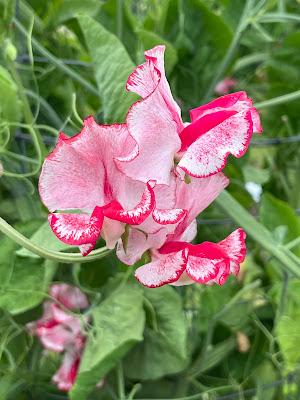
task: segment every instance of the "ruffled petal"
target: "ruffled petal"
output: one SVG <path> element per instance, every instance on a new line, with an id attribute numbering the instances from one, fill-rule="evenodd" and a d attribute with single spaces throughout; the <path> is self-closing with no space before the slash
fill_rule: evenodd
<path id="1" fill-rule="evenodd" d="M 129 210 L 124 210 L 122 206 L 116 201 L 113 202 L 103 208 L 103 214 L 108 218 L 119 221 L 126 224 L 134 225 L 138 225 L 142 223 L 151 213 L 155 205 L 155 197 L 153 189 L 154 183 L 150 181 L 147 184 L 140 201 L 133 209 Z"/>
<path id="2" fill-rule="evenodd" d="M 244 230 L 240 228 L 238 228 L 222 241 L 218 243 L 226 253 L 228 257 L 233 262 L 239 264 L 243 262 L 245 258 L 246 254 L 246 243 L 245 245 L 246 234 Z"/>
<path id="3" fill-rule="evenodd" d="M 48 218 L 51 229 L 58 238 L 65 243 L 72 245 L 95 244 L 99 236 L 102 227 L 103 219 L 103 215 L 102 211 L 100 207 L 96 207 L 92 215 L 90 216 L 83 214 L 50 214 Z"/>
<path id="4" fill-rule="evenodd" d="M 187 210 L 186 210 L 178 208 L 176 209 L 155 209 L 152 214 L 154 221 L 162 225 L 172 224 L 176 224 L 178 222 L 187 214 Z"/>
<path id="5" fill-rule="evenodd" d="M 103 206 L 117 197 L 114 191 L 120 180 L 124 179 L 114 163 L 114 158 L 119 156 L 122 149 L 130 148 L 135 141 L 130 137 L 125 124 L 107 125 L 99 125 L 90 117 L 84 121 L 84 126 L 81 132 L 70 138 L 62 133 L 54 150 L 45 160 L 39 180 L 39 192 L 44 203 L 50 211 L 77 209 L 91 213 L 96 206 Z"/>
<path id="6" fill-rule="evenodd" d="M 219 259 L 215 259 L 203 258 L 196 256 L 189 255 L 187 264 L 186 268 L 186 272 L 189 277 L 196 282 L 201 283 L 199 284 L 204 284 L 216 278 L 222 265 L 226 264 L 225 260 Z"/>
<path id="7" fill-rule="evenodd" d="M 225 166 L 228 155 L 231 154 L 237 157 L 241 157 L 246 151 L 250 142 L 253 130 L 253 124 L 251 116 L 251 112 L 247 110 L 235 114 L 228 118 L 218 125 L 198 138 L 186 151 L 178 164 L 178 168 L 182 170 L 189 175 L 196 177 L 208 177 L 222 170 Z"/>
<path id="8" fill-rule="evenodd" d="M 216 112 L 204 115 L 203 117 L 196 120 L 192 123 L 186 126 L 180 134 L 181 143 L 181 147 L 180 151 L 186 151 L 191 144 L 195 142 L 198 138 L 204 134 L 217 126 L 223 122 L 228 118 L 238 113 L 234 110 L 223 110 L 221 111 L 216 111 Z"/>
<path id="9" fill-rule="evenodd" d="M 246 92 L 242 91 L 232 93 L 218 98 L 208 103 L 190 111 L 191 122 L 193 122 L 201 118 L 206 115 L 215 113 L 216 112 L 228 109 L 238 112 L 250 110 L 253 121 L 253 131 L 258 133 L 262 133 L 262 127 L 260 121 L 259 115 L 257 111 L 253 106 L 253 102 L 251 98 L 248 98 Z"/>
<path id="10" fill-rule="evenodd" d="M 180 149 L 180 140 L 178 134 L 184 127 L 180 116 L 180 110 L 173 98 L 167 81 L 165 75 L 163 58 L 164 54 L 164 46 L 158 46 L 153 49 L 146 52 L 145 55 L 147 62 L 136 68 L 130 76 L 127 83 L 127 89 L 135 92 L 141 95 L 144 99 L 135 103 L 129 111 L 126 119 L 126 123 L 130 134 L 136 143 L 132 148 L 131 152 L 124 152 L 116 161 L 118 168 L 131 178 L 146 182 L 152 179 L 156 180 L 158 184 L 170 184 L 170 173 L 173 167 L 175 153 Z"/>
<path id="11" fill-rule="evenodd" d="M 68 345 L 73 342 L 74 336 L 72 332 L 62 324 L 58 324 L 50 328 L 43 326 L 39 326 L 36 333 L 44 347 L 51 351 L 57 352 L 61 352 L 65 350 Z"/>
<path id="12" fill-rule="evenodd" d="M 52 297 L 60 303 L 61 303 L 67 308 L 71 310 L 82 309 L 86 309 L 89 305 L 88 300 L 85 294 L 78 288 L 74 286 L 68 284 L 62 283 L 57 284 L 53 284 L 50 288 L 50 292 L 49 293 L 51 297 Z"/>
<path id="13" fill-rule="evenodd" d="M 53 377 L 52 380 L 57 386 L 59 390 L 65 391 L 69 391 L 72 387 L 76 379 L 79 367 L 80 361 L 80 357 L 76 352 L 72 351 L 67 351 L 64 356 L 63 361 L 59 369 Z"/>
<path id="14" fill-rule="evenodd" d="M 191 178 L 191 183 L 187 185 L 184 181 L 178 180 L 177 182 L 176 197 L 176 203 L 175 207 L 189 210 L 185 217 L 180 221 L 175 230 L 168 238 L 169 241 L 176 241 L 180 240 L 187 241 L 191 240 L 184 240 L 181 236 L 198 215 L 215 200 L 215 199 L 228 184 L 229 182 L 228 178 L 223 173 L 219 173 L 207 178 Z M 194 234 L 195 236 L 196 227 L 194 224 Z"/>
<path id="15" fill-rule="evenodd" d="M 186 263 L 186 259 L 185 250 L 179 252 L 170 254 L 165 256 L 162 256 L 158 259 L 148 264 L 146 264 L 139 268 L 135 272 L 135 276 L 139 282 L 148 287 L 153 288 L 163 286 L 163 285 L 177 281 L 185 269 Z"/>

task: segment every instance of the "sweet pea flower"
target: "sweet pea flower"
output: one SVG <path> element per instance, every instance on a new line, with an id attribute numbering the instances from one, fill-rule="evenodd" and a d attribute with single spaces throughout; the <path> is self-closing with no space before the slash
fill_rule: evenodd
<path id="1" fill-rule="evenodd" d="M 73 311 L 87 308 L 89 305 L 86 295 L 77 288 L 67 284 L 55 284 L 51 286 L 49 293 L 53 300 L 46 301 L 44 304 L 44 312 L 42 316 L 39 320 L 27 324 L 27 328 L 31 334 L 38 336 L 45 349 L 59 353 L 64 352 L 62 365 L 52 379 L 57 385 L 60 390 L 66 391 L 70 390 L 75 381 L 77 374 L 81 356 L 83 351 L 86 339 L 82 329 L 82 323 L 79 318 L 68 312 L 68 310 Z M 83 318 L 84 323 L 88 320 Z"/>
<path id="2" fill-rule="evenodd" d="M 99 125 L 90 116 L 84 122 L 83 130 L 71 139 L 61 134 L 54 150 L 45 160 L 40 178 L 39 189 L 43 201 L 50 211 L 61 210 L 76 210 L 78 214 L 64 213 L 50 213 L 49 218 L 50 227 L 58 238 L 68 244 L 78 246 L 83 255 L 87 255 L 94 247 L 100 235 L 106 240 L 107 247 L 112 248 L 118 243 L 118 257 L 127 264 L 132 264 L 138 260 L 147 249 L 161 247 L 169 234 L 173 233 L 179 224 L 188 219 L 194 218 L 215 199 L 229 182 L 221 173 L 208 178 L 194 179 L 188 184 L 181 180 L 172 171 L 168 185 L 156 185 L 153 179 L 145 183 L 128 177 L 118 169 L 117 158 L 121 151 L 133 143 L 125 124 L 113 125 Z M 127 234 L 125 250 L 121 239 L 123 234 Z M 127 224 L 127 232 L 124 231 Z"/>
<path id="3" fill-rule="evenodd" d="M 219 95 L 224 95 L 229 93 L 234 87 L 237 83 L 238 82 L 234 79 L 229 77 L 227 77 L 220 81 L 218 82 L 214 89 L 215 93 Z"/>
<path id="4" fill-rule="evenodd" d="M 244 91 L 238 92 L 221 97 L 190 111 L 191 123 L 182 123 L 180 108 L 173 99 L 165 74 L 164 65 L 164 46 L 157 46 L 145 52 L 145 63 L 137 67 L 129 77 L 127 83 L 127 89 L 140 95 L 142 99 L 131 107 L 127 116 L 126 123 L 130 134 L 134 142 L 129 152 L 124 149 L 123 156 L 118 158 L 119 168 L 129 177 L 146 182 L 150 179 L 154 179 L 158 184 L 169 184 L 171 173 L 174 169 L 182 178 L 186 175 L 201 178 L 216 174 L 225 167 L 229 153 L 236 157 L 241 157 L 246 151 L 254 131 L 261 134 L 262 130 L 258 113 Z"/>
<path id="5" fill-rule="evenodd" d="M 70 390 L 74 384 L 77 376 L 80 363 L 80 356 L 77 351 L 71 350 L 65 352 L 62 363 L 59 369 L 52 378 L 52 380 L 57 386 L 61 390 L 66 392 Z"/>
<path id="6" fill-rule="evenodd" d="M 136 278 L 145 286 L 152 288 L 159 287 L 168 284 L 179 286 L 193 283 L 208 284 L 216 284 L 223 285 L 231 274 L 237 275 L 239 271 L 239 265 L 244 261 L 246 253 L 245 240 L 246 234 L 240 227 L 219 243 L 206 242 L 196 245 L 191 244 L 185 241 L 170 241 L 165 243 L 159 250 L 152 253 L 152 261 L 138 268 L 135 273 Z"/>
<path id="7" fill-rule="evenodd" d="M 133 142 L 125 124 L 107 125 L 98 125 L 93 118 L 89 117 L 84 122 L 84 127 L 80 133 L 70 138 L 61 133 L 56 146 L 52 153 L 45 160 L 40 177 L 39 188 L 41 198 L 50 211 L 63 210 L 76 210 L 77 213 L 50 213 L 49 218 L 50 227 L 58 238 L 67 244 L 79 246 L 83 255 L 87 255 L 94 247 L 100 235 L 106 240 L 106 246 L 112 249 L 125 231 L 125 225 L 134 226 L 141 225 L 151 214 L 151 219 L 160 226 L 177 223 L 187 212 L 183 209 L 174 209 L 174 189 L 166 186 L 156 185 L 154 180 L 149 180 L 146 184 L 129 178 L 117 168 L 115 161 L 116 157 Z"/>

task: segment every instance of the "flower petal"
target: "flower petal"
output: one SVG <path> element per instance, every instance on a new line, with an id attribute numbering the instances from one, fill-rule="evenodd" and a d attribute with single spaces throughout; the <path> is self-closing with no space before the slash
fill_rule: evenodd
<path id="1" fill-rule="evenodd" d="M 162 256 L 158 259 L 148 264 L 146 264 L 139 268 L 135 272 L 135 276 L 139 282 L 148 287 L 153 288 L 163 286 L 163 285 L 177 281 L 185 269 L 186 261 L 185 250 L 179 252 L 170 254 L 165 256 Z"/>
<path id="2" fill-rule="evenodd" d="M 149 181 L 147 184 L 140 201 L 132 210 L 124 210 L 120 204 L 116 201 L 111 202 L 111 203 L 103 208 L 103 214 L 108 218 L 119 221 L 126 224 L 134 225 L 138 225 L 142 223 L 151 213 L 155 205 L 155 197 L 153 189 L 154 185 L 153 181 Z"/>
<path id="3" fill-rule="evenodd" d="M 241 157 L 246 151 L 250 142 L 253 130 L 253 125 L 250 110 L 242 111 L 230 117 L 197 139 L 187 150 L 184 154 L 178 165 L 183 171 L 189 175 L 196 177 L 205 177 L 210 176 L 220 171 L 225 167 L 227 158 L 230 153 L 236 157 Z"/>
<path id="4" fill-rule="evenodd" d="M 228 185 L 229 181 L 227 177 L 221 172 L 210 177 L 204 178 L 191 178 L 191 183 L 187 185 L 184 181 L 178 180 L 177 182 L 176 197 L 176 207 L 188 210 L 187 215 L 180 221 L 173 234 L 167 237 L 169 241 L 176 241 L 180 240 L 185 241 L 181 236 L 197 216 L 207 207 L 211 204 L 224 188 Z M 196 228 L 194 225 L 194 233 Z"/>
<path id="5" fill-rule="evenodd" d="M 243 262 L 245 258 L 246 254 L 246 246 L 245 244 L 246 234 L 244 230 L 240 228 L 238 228 L 222 241 L 218 243 L 226 253 L 228 257 L 229 258 L 234 262 L 239 264 Z"/>
<path id="6" fill-rule="evenodd" d="M 152 214 L 154 221 L 162 225 L 172 224 L 176 224 L 178 222 L 187 214 L 187 210 L 186 210 L 178 208 L 176 209 L 155 209 Z"/>
<path id="7" fill-rule="evenodd" d="M 145 53 L 146 62 L 137 68 L 130 76 L 127 83 L 127 89 L 135 92 L 141 95 L 144 99 L 135 103 L 130 109 L 127 115 L 126 122 L 130 134 L 136 143 L 133 147 L 131 151 L 123 154 L 115 160 L 119 169 L 129 177 L 145 182 L 151 179 L 156 180 L 158 184 L 169 184 L 170 180 L 170 173 L 173 167 L 175 153 L 180 149 L 180 140 L 178 134 L 184 127 L 180 116 L 180 110 L 173 98 L 167 81 L 165 75 L 163 58 L 165 49 L 164 46 L 158 46 Z M 130 161 L 124 161 L 127 157 Z"/>
<path id="8" fill-rule="evenodd" d="M 59 369 L 53 377 L 52 380 L 57 386 L 59 390 L 65 391 L 69 391 L 72 387 L 76 379 L 80 362 L 80 357 L 76 352 L 72 351 L 67 351 L 64 356 L 63 361 Z"/>
<path id="9" fill-rule="evenodd" d="M 100 207 L 96 207 L 92 215 L 90 216 L 83 214 L 50 214 L 48 218 L 51 229 L 58 238 L 65 243 L 72 245 L 95 244 L 99 236 L 102 227 L 103 219 L 103 215 L 102 211 Z"/>
<path id="10" fill-rule="evenodd" d="M 226 262 L 221 259 L 213 259 L 203 258 L 196 256 L 189 255 L 187 264 L 186 268 L 186 272 L 189 277 L 193 280 L 199 283 L 203 284 L 208 282 L 214 279 L 218 274 L 220 269 Z"/>
<path id="11" fill-rule="evenodd" d="M 67 308 L 71 310 L 84 309 L 88 307 L 89 303 L 87 298 L 85 294 L 77 287 L 68 284 L 62 283 L 57 284 L 53 284 L 50 288 L 49 294 L 56 300 L 61 303 Z"/>
<path id="12" fill-rule="evenodd" d="M 108 125 L 98 125 L 91 116 L 84 121 L 84 126 L 81 132 L 70 138 L 63 134 L 60 135 L 58 142 L 54 150 L 45 160 L 40 177 L 39 184 L 39 189 L 41 197 L 44 203 L 50 211 L 77 209 L 91 213 L 96 206 L 102 206 L 110 202 L 115 198 L 114 188 L 118 186 L 118 182 L 122 177 L 114 162 L 114 158 L 119 156 L 121 149 L 130 147 L 134 142 L 124 124 Z M 114 186 L 110 185 L 113 181 Z"/>
<path id="13" fill-rule="evenodd" d="M 190 111 L 191 122 L 203 117 L 205 115 L 217 112 L 223 110 L 227 109 L 234 110 L 238 112 L 245 111 L 249 110 L 253 121 L 253 128 L 254 132 L 260 133 L 262 132 L 262 128 L 257 110 L 253 106 L 253 102 L 251 98 L 248 98 L 246 92 L 242 91 L 232 93 L 218 98 L 208 103 Z"/>
<path id="14" fill-rule="evenodd" d="M 237 111 L 233 110 L 221 110 L 223 111 L 218 111 L 204 115 L 202 118 L 197 119 L 192 123 L 186 126 L 180 134 L 181 144 L 182 142 L 180 151 L 186 151 L 191 144 L 195 142 L 198 138 L 218 125 L 233 115 L 237 114 Z"/>

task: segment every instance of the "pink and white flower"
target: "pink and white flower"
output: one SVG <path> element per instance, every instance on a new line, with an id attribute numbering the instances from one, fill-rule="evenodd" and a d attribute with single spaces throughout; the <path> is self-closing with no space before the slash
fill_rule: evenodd
<path id="1" fill-rule="evenodd" d="M 244 260 L 246 253 L 245 240 L 246 234 L 240 227 L 225 239 L 218 243 L 205 242 L 195 245 L 182 241 L 171 241 L 167 242 L 159 250 L 152 253 L 152 261 L 138 268 L 135 273 L 136 278 L 145 286 L 152 288 L 159 287 L 168 284 L 179 286 L 196 282 L 202 284 L 211 284 L 216 283 L 223 286 L 230 274 L 237 275 L 239 271 L 239 266 Z"/>
<path id="2" fill-rule="evenodd" d="M 215 174 L 224 168 L 228 154 L 240 157 L 246 152 L 253 132 L 262 132 L 259 116 L 250 99 L 245 92 L 238 92 L 221 97 L 190 111 L 191 123 L 182 123 L 180 108 L 174 100 L 165 76 L 164 63 L 165 46 L 158 46 L 145 52 L 146 62 L 135 69 L 127 81 L 127 89 L 140 95 L 143 99 L 132 106 L 128 113 L 126 121 L 129 132 L 134 142 L 130 152 L 123 151 L 123 156 L 118 158 L 119 168 L 129 177 L 146 182 L 150 179 L 155 179 L 158 184 L 169 184 L 171 172 L 175 167 L 178 174 L 182 177 L 186 174 L 195 177 L 205 177 Z M 143 168 L 139 168 L 142 162 Z"/>
<path id="3" fill-rule="evenodd" d="M 107 247 L 113 248 L 125 230 L 125 224 L 132 226 L 141 225 L 149 216 L 159 225 L 175 224 L 185 215 L 186 211 L 182 209 L 173 209 L 174 195 L 169 187 L 156 184 L 152 179 L 145 183 L 129 178 L 117 168 L 115 160 L 122 150 L 127 148 L 132 141 L 125 124 L 113 125 L 99 125 L 90 117 L 84 121 L 84 128 L 80 133 L 69 139 L 62 133 L 54 150 L 45 160 L 40 178 L 39 187 L 41 198 L 50 211 L 63 210 L 76 210 L 77 213 L 53 213 L 49 215 L 50 227 L 58 238 L 67 244 L 79 246 L 84 256 L 88 254 L 94 247 L 100 235 L 106 240 Z"/>
<path id="4" fill-rule="evenodd" d="M 81 319 L 67 311 L 71 311 L 88 308 L 89 304 L 85 295 L 77 288 L 67 284 L 53 284 L 50 289 L 50 296 L 54 299 L 45 302 L 43 316 L 38 320 L 27 324 L 27 328 L 31 334 L 38 336 L 45 349 L 60 353 L 64 352 L 62 365 L 52 379 L 57 385 L 59 389 L 66 391 L 70 390 L 76 378 L 81 356 L 85 345 L 86 337 L 83 331 L 83 324 L 87 322 L 87 319 L 83 317 Z"/>
<path id="5" fill-rule="evenodd" d="M 236 86 L 237 82 L 235 79 L 228 77 L 225 78 L 217 83 L 214 89 L 215 93 L 219 95 L 223 95 L 227 94 Z"/>
<path id="6" fill-rule="evenodd" d="M 129 110 L 124 124 L 98 125 L 92 117 L 86 118 L 82 131 L 71 138 L 62 133 L 54 150 L 45 160 L 40 178 L 39 187 L 41 198 L 50 211 L 49 224 L 56 236 L 65 243 L 79 247 L 83 255 L 87 255 L 95 246 L 100 235 L 105 241 L 108 248 L 114 248 L 117 243 L 117 255 L 125 263 L 130 265 L 138 261 L 145 251 L 149 250 L 154 258 L 165 259 L 157 250 L 174 241 L 190 242 L 195 232 L 195 219 L 218 195 L 228 185 L 228 179 L 221 173 L 229 154 L 240 157 L 246 152 L 253 132 L 262 132 L 259 115 L 245 92 L 232 93 L 214 100 L 191 111 L 191 123 L 183 123 L 180 109 L 173 98 L 164 70 L 164 46 L 158 46 L 145 52 L 146 62 L 136 68 L 128 78 L 127 89 L 140 95 L 142 99 L 133 104 Z M 188 246 L 174 255 L 168 255 L 168 260 L 174 257 L 177 261 L 193 255 L 192 247 Z"/>

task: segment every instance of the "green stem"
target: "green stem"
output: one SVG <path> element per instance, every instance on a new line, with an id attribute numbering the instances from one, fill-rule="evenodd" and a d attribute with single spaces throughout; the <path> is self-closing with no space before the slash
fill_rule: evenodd
<path id="1" fill-rule="evenodd" d="M 138 383 L 134 385 L 129 394 L 127 398 L 127 400 L 133 400 L 136 393 L 141 389 L 142 385 L 139 383 Z"/>
<path id="2" fill-rule="evenodd" d="M 98 91 L 86 80 L 79 74 L 63 63 L 60 59 L 56 57 L 40 44 L 36 39 L 32 37 L 32 44 L 35 49 L 42 55 L 48 59 L 54 65 L 73 79 L 79 83 L 88 90 L 88 91 L 97 96 L 99 95 Z M 19 31 L 27 38 L 28 34 L 26 30 L 23 26 L 18 20 L 14 18 L 14 23 Z"/>
<path id="3" fill-rule="evenodd" d="M 277 243 L 269 231 L 261 224 L 238 203 L 227 191 L 223 191 L 219 196 L 216 201 L 219 206 L 253 238 L 258 243 L 285 266 L 292 274 L 299 278 L 300 278 L 300 261 L 296 256 L 283 246 Z"/>
<path id="4" fill-rule="evenodd" d="M 295 239 L 286 244 L 285 243 L 285 247 L 288 249 L 291 249 L 299 245 L 300 245 L 300 236 Z"/>
<path id="5" fill-rule="evenodd" d="M 253 0 L 247 0 L 237 28 L 231 43 L 218 69 L 215 74 L 213 79 L 203 99 L 204 103 L 208 101 L 211 97 L 214 91 L 214 89 L 218 81 L 222 78 L 228 67 L 236 51 L 240 41 L 241 36 L 244 31 L 248 25 L 249 12 L 252 8 Z"/>
<path id="6" fill-rule="evenodd" d="M 0 231 L 16 242 L 16 243 L 37 255 L 43 258 L 52 260 L 63 263 L 73 263 L 77 262 L 84 263 L 97 260 L 102 258 L 109 254 L 112 251 L 105 247 L 95 250 L 85 257 L 78 253 L 65 253 L 46 249 L 34 243 L 12 227 L 4 219 L 0 217 Z"/>
<path id="7" fill-rule="evenodd" d="M 124 375 L 123 368 L 121 360 L 118 364 L 117 369 L 118 391 L 118 396 L 119 400 L 126 400 L 125 389 Z"/>
<path id="8" fill-rule="evenodd" d="M 293 92 L 280 96 L 261 102 L 255 104 L 255 107 L 259 109 L 264 108 L 275 106 L 279 104 L 285 103 L 296 100 L 300 98 L 300 90 L 298 90 Z"/>
<path id="9" fill-rule="evenodd" d="M 27 97 L 25 93 L 22 81 L 18 72 L 15 66 L 14 62 L 10 61 L 8 64 L 9 69 L 13 78 L 14 79 L 18 89 L 18 92 L 23 104 L 24 119 L 29 126 L 33 126 L 35 122 Z M 48 152 L 47 148 L 43 142 L 42 137 L 39 132 L 39 131 L 32 128 L 30 132 L 34 142 L 39 158 L 42 159 Z"/>
<path id="10" fill-rule="evenodd" d="M 266 13 L 259 18 L 259 22 L 264 23 L 285 23 L 289 21 L 292 22 L 300 22 L 300 15 L 296 14 L 286 13 Z"/>

